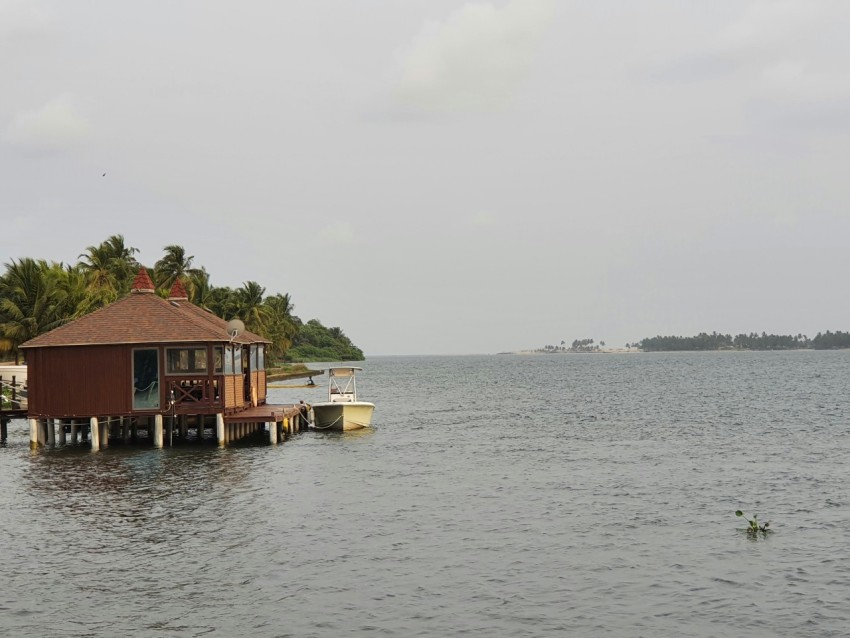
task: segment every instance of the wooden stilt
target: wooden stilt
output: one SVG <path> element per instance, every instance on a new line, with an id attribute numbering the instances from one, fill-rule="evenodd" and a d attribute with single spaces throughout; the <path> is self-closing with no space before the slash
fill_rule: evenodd
<path id="1" fill-rule="evenodd" d="M 100 445 L 101 449 L 107 448 L 109 443 L 110 428 L 109 417 L 106 417 L 104 421 L 99 424 Z"/>
<path id="2" fill-rule="evenodd" d="M 163 427 L 163 418 L 161 414 L 157 414 L 155 417 L 154 430 L 154 447 L 158 448 L 162 448 L 164 444 Z"/>
<path id="3" fill-rule="evenodd" d="M 278 441 L 277 422 L 272 422 L 268 424 L 269 429 L 270 441 L 271 445 L 277 445 Z"/>
<path id="4" fill-rule="evenodd" d="M 224 416 L 221 412 L 216 415 L 216 437 L 219 445 L 222 446 L 226 445 L 225 436 L 225 427 Z"/>
<path id="5" fill-rule="evenodd" d="M 76 420 L 71 419 L 71 423 L 70 427 L 71 445 L 77 445 L 79 441 L 78 436 L 79 438 L 79 426 Z"/>
<path id="6" fill-rule="evenodd" d="M 8 433 L 8 420 L 4 418 L 0 418 L 0 443 L 6 442 Z"/>
<path id="7" fill-rule="evenodd" d="M 39 444 L 38 437 L 38 430 L 39 428 L 37 419 L 32 418 L 28 420 L 30 428 L 30 444 L 31 448 L 37 448 Z"/>
<path id="8" fill-rule="evenodd" d="M 100 425 L 98 421 L 97 417 L 90 417 L 90 426 L 91 448 L 93 452 L 99 451 L 100 447 Z"/>
<path id="9" fill-rule="evenodd" d="M 65 446 L 67 443 L 66 433 L 65 426 L 65 421 L 59 418 L 56 422 L 58 427 L 58 444 L 61 446 Z"/>

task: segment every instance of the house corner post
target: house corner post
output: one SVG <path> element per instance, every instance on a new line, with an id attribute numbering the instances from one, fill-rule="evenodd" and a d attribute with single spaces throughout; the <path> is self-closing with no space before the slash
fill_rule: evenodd
<path id="1" fill-rule="evenodd" d="M 38 447 L 38 420 L 33 418 L 28 419 L 30 430 L 30 446 L 33 450 Z"/>
<path id="2" fill-rule="evenodd" d="M 154 432 L 154 447 L 159 448 L 163 448 L 164 443 L 163 422 L 163 418 L 161 414 L 157 414 L 155 417 Z"/>
<path id="3" fill-rule="evenodd" d="M 225 428 L 224 415 L 221 413 L 216 413 L 216 435 L 219 446 L 223 446 L 226 444 L 225 437 Z"/>
<path id="4" fill-rule="evenodd" d="M 94 452 L 99 451 L 100 447 L 100 427 L 99 422 L 97 417 L 90 417 L 90 427 L 91 449 Z"/>

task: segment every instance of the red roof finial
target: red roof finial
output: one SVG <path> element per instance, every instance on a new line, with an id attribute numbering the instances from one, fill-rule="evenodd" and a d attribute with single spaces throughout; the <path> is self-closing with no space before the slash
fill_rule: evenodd
<path id="1" fill-rule="evenodd" d="M 172 286 L 171 290 L 169 294 L 169 300 L 188 300 L 188 295 L 184 285 L 178 277 L 174 282 Z"/>
<path id="2" fill-rule="evenodd" d="M 131 288 L 131 292 L 136 293 L 151 293 L 155 292 L 155 287 L 146 269 L 143 266 L 139 271 L 132 284 Z"/>

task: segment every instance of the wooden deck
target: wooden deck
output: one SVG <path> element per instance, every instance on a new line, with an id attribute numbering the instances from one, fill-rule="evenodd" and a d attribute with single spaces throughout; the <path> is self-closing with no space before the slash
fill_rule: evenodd
<path id="1" fill-rule="evenodd" d="M 224 420 L 226 424 L 247 423 L 280 423 L 286 418 L 290 419 L 301 412 L 297 405 L 289 404 L 278 405 L 274 404 L 267 404 L 249 408 L 233 414 L 225 415 Z"/>

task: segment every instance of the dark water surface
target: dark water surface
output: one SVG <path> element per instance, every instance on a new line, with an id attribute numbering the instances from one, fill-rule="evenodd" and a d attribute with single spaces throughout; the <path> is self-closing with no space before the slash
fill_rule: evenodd
<path id="1" fill-rule="evenodd" d="M 29 452 L 26 422 L 12 422 L 8 446 L 0 451 L 0 635 L 13 637 L 114 636 L 607 636 L 847 636 L 850 632 L 850 501 L 847 465 L 850 453 L 850 352 L 743 353 L 373 358 L 358 381 L 362 398 L 376 402 L 375 429 L 346 435 L 308 432 L 277 446 L 189 447 L 161 450 L 114 447 L 96 454 L 72 449 Z M 754 540 L 743 533 L 737 507 L 773 522 L 774 534 Z M 325 389 L 272 390 L 271 401 L 320 400 Z"/>

